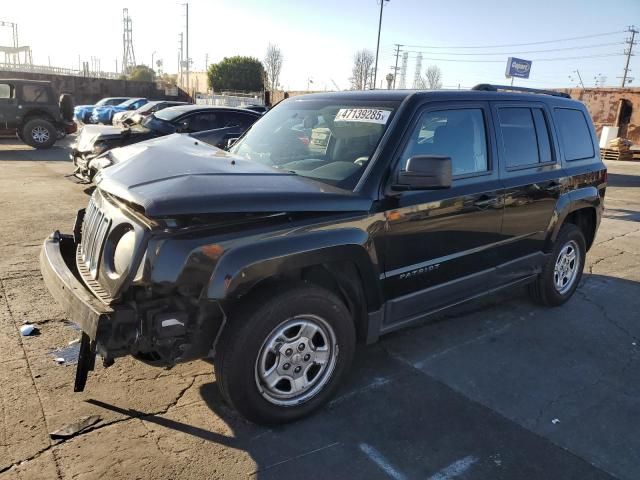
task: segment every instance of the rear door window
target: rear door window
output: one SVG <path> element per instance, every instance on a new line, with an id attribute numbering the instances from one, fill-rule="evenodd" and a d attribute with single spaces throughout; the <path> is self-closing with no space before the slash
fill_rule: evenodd
<path id="1" fill-rule="evenodd" d="M 248 114 L 233 112 L 227 112 L 224 114 L 225 118 L 225 127 L 237 126 L 245 129 L 252 125 L 255 122 L 256 118 Z"/>
<path id="2" fill-rule="evenodd" d="M 502 140 L 502 148 L 507 168 L 517 168 L 551 162 L 553 161 L 551 146 L 547 124 L 543 110 L 539 108 L 517 107 L 503 107 L 498 109 L 499 126 Z"/>
<path id="3" fill-rule="evenodd" d="M 577 109 L 557 108 L 554 111 L 556 123 L 560 134 L 560 139 L 566 160 L 569 161 L 590 158 L 595 154 L 589 126 L 583 112 Z"/>
<path id="4" fill-rule="evenodd" d="M 25 103 L 46 103 L 50 102 L 48 90 L 45 86 L 39 85 L 24 85 L 22 88 L 22 98 Z"/>
<path id="5" fill-rule="evenodd" d="M 211 112 L 205 112 L 192 115 L 183 120 L 187 122 L 187 132 L 196 132 L 224 127 L 224 119 L 222 114 Z"/>

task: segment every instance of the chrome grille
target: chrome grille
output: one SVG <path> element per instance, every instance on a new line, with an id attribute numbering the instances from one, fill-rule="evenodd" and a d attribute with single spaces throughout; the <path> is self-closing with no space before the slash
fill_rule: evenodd
<path id="1" fill-rule="evenodd" d="M 88 270 L 91 278 L 95 279 L 106 236 L 109 230 L 110 223 L 110 219 L 106 217 L 103 211 L 97 206 L 94 198 L 92 197 L 85 211 L 85 215 L 82 227 L 82 234 L 80 246 L 80 260 Z"/>

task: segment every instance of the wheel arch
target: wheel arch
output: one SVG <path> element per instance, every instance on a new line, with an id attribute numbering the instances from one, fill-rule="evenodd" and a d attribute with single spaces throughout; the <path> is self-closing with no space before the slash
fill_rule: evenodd
<path id="1" fill-rule="evenodd" d="M 562 196 L 557 203 L 551 230 L 545 247 L 545 251 L 549 251 L 553 248 L 553 244 L 556 240 L 562 226 L 567 223 L 572 223 L 579 227 L 582 231 L 585 238 L 587 251 L 591 248 L 600 222 L 603 206 L 602 200 L 596 187 L 589 187 L 576 190 L 568 193 Z"/>
<path id="2" fill-rule="evenodd" d="M 280 283 L 286 284 L 288 280 L 300 280 L 320 286 L 336 294 L 343 300 L 353 317 L 359 339 L 367 337 L 368 313 L 379 309 L 382 304 L 382 294 L 379 282 L 379 273 L 375 258 L 375 252 L 368 245 L 365 232 L 355 230 L 348 232 L 323 232 L 318 235 L 312 234 L 301 242 L 284 239 L 274 240 L 233 250 L 222 257 L 216 266 L 206 290 L 206 297 L 232 304 L 239 302 L 248 295 L 266 288 L 272 288 Z"/>

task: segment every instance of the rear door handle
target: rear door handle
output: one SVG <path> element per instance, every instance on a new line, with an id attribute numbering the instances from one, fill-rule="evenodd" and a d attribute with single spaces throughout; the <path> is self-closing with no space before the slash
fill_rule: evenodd
<path id="1" fill-rule="evenodd" d="M 475 202 L 474 200 L 473 205 L 479 208 L 486 208 L 494 205 L 498 203 L 498 197 L 496 196 L 492 196 L 484 194 L 483 193 Z"/>

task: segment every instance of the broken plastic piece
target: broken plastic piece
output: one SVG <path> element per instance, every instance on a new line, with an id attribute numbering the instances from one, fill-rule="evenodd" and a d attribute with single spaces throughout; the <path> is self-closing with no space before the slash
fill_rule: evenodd
<path id="1" fill-rule="evenodd" d="M 58 364 L 62 364 L 65 363 L 65 359 L 61 357 L 57 357 L 54 359 Z"/>
<path id="2" fill-rule="evenodd" d="M 560 422 L 561 421 L 557 418 L 553 418 L 555 419 L 552 419 L 551 423 L 554 424 L 556 424 Z"/>
<path id="3" fill-rule="evenodd" d="M 66 439 L 74 436 L 101 421 L 101 417 L 97 415 L 88 416 L 82 417 L 75 422 L 70 423 L 53 432 L 50 433 L 50 437 L 55 440 L 60 439 Z"/>
<path id="4" fill-rule="evenodd" d="M 22 336 L 29 336 L 36 332 L 38 330 L 37 329 L 34 325 L 30 324 L 25 324 L 20 327 L 20 332 Z"/>

